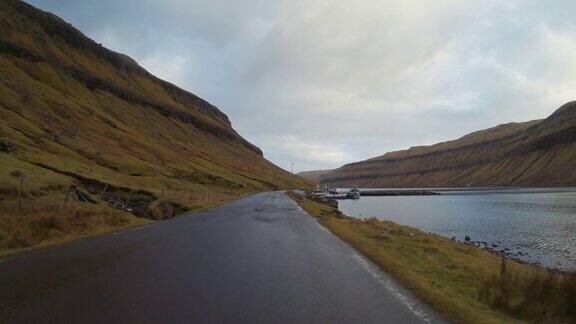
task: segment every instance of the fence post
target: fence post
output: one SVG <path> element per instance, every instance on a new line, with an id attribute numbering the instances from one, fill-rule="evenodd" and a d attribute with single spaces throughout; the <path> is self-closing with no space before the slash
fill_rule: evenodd
<path id="1" fill-rule="evenodd" d="M 64 206 L 66 206 L 69 200 L 70 194 L 72 190 L 73 186 L 74 185 L 70 185 L 67 192 L 64 204 Z"/>
<path id="2" fill-rule="evenodd" d="M 128 196 L 126 200 L 126 207 L 127 209 L 130 202 L 132 193 L 132 192 L 133 191 L 129 190 Z"/>
<path id="3" fill-rule="evenodd" d="M 18 216 L 22 215 L 21 214 L 22 203 L 23 185 L 24 180 L 24 176 L 23 173 L 20 177 L 19 185 L 18 198 Z"/>
<path id="4" fill-rule="evenodd" d="M 103 190 L 100 195 L 100 200 L 102 200 L 107 189 L 108 185 L 109 184 L 105 184 L 105 186 Z"/>

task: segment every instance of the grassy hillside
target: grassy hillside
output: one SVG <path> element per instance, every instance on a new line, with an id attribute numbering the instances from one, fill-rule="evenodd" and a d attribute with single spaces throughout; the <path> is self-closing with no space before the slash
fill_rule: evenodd
<path id="1" fill-rule="evenodd" d="M 312 171 L 307 171 L 299 172 L 297 175 L 303 178 L 311 181 L 316 182 L 320 181 L 321 177 L 333 170 L 314 170 Z"/>
<path id="2" fill-rule="evenodd" d="M 576 173 L 573 166 L 576 165 L 576 101 L 563 106 L 548 118 L 524 123 L 512 123 L 473 133 L 456 140 L 429 146 L 414 147 L 407 150 L 387 153 L 382 156 L 359 162 L 348 164 L 321 177 L 321 181 L 340 186 L 387 187 L 437 187 L 462 186 L 576 186 Z"/>
<path id="3" fill-rule="evenodd" d="M 17 0 L 2 0 L 0 6 L 0 145 L 0 250 L 31 246 L 71 232 L 86 234 L 111 228 L 139 223 L 131 214 L 154 219 L 171 217 L 181 211 L 197 209 L 225 201 L 249 192 L 303 186 L 306 181 L 282 170 L 263 158 L 262 152 L 235 132 L 226 115 L 202 99 L 150 74 L 128 57 L 109 50 L 89 39 L 69 24 L 57 17 Z M 72 226 L 57 225 L 63 216 L 62 208 L 77 208 L 72 206 L 77 206 L 95 220 Z M 32 217 L 21 219 L 26 215 L 35 215 L 50 224 L 44 226 L 31 224 Z M 22 185 L 22 216 L 18 216 L 18 198 L 21 179 Z M 90 226 L 109 217 L 105 226 Z M 92 202 L 80 204 L 81 196 Z"/>

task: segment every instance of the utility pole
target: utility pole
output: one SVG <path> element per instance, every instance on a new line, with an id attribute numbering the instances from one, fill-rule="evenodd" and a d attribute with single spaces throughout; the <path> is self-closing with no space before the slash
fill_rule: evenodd
<path id="1" fill-rule="evenodd" d="M 291 165 L 291 173 L 294 174 L 294 164 L 296 164 L 292 162 Z"/>

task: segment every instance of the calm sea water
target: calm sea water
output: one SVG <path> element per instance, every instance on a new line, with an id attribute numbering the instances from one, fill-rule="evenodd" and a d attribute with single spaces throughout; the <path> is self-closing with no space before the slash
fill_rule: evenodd
<path id="1" fill-rule="evenodd" d="M 339 209 L 348 216 L 359 217 L 375 217 L 392 221 L 448 237 L 454 237 L 463 242 L 466 235 L 473 241 L 485 242 L 493 250 L 504 251 L 509 255 L 528 262 L 536 262 L 546 267 L 576 272 L 576 188 L 532 189 L 438 189 L 442 196 L 422 196 L 362 197 L 358 200 L 339 200 Z"/>

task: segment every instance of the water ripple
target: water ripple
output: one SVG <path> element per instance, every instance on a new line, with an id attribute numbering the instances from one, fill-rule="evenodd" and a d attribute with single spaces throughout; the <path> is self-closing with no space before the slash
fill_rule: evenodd
<path id="1" fill-rule="evenodd" d="M 348 216 L 375 217 L 392 221 L 449 237 L 455 236 L 460 240 L 469 235 L 474 242 L 485 242 L 492 250 L 502 251 L 514 257 L 525 261 L 538 263 L 546 267 L 576 271 L 576 189 L 558 188 L 560 189 L 499 189 L 475 191 L 451 191 L 441 196 L 433 196 L 363 197 L 358 201 L 348 200 L 341 201 L 339 208 Z"/>

